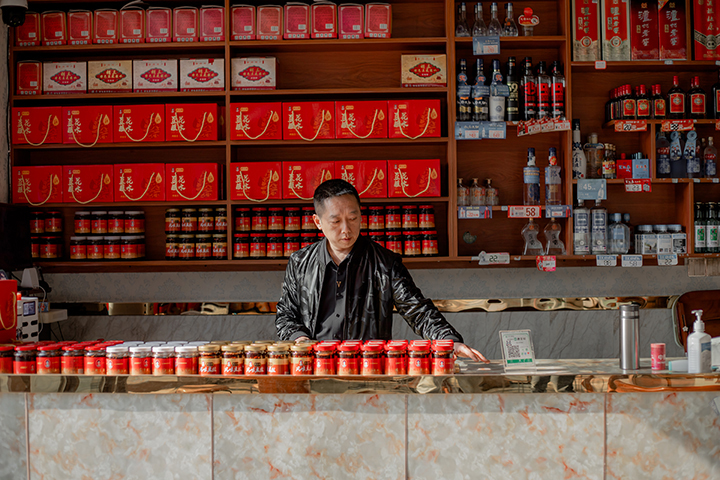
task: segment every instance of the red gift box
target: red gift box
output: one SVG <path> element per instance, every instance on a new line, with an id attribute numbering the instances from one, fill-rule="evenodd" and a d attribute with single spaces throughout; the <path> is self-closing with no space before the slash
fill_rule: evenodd
<path id="1" fill-rule="evenodd" d="M 311 7 L 312 29 L 311 34 L 311 38 L 337 38 L 337 7 L 334 3 L 326 2 L 319 2 L 313 4 Z"/>
<path id="2" fill-rule="evenodd" d="M 297 140 L 302 139 L 308 141 L 313 141 L 319 139 L 334 139 L 335 137 L 333 114 L 334 112 L 334 102 L 298 102 L 294 103 L 283 103 L 283 140 Z"/>
<path id="3" fill-rule="evenodd" d="M 165 183 L 165 164 L 159 163 L 152 164 L 117 164 L 114 166 L 115 180 L 115 187 L 114 194 L 116 202 L 139 201 L 165 201 L 166 190 Z"/>
<path id="4" fill-rule="evenodd" d="M 9 343 L 16 340 L 17 330 L 17 280 L 0 280 L 0 343 Z"/>
<path id="5" fill-rule="evenodd" d="M 293 199 L 312 200 L 316 188 L 322 183 L 333 178 L 334 168 L 334 162 L 283 162 L 283 199 Z"/>
<path id="6" fill-rule="evenodd" d="M 189 142 L 202 141 L 214 141 L 218 139 L 218 124 L 217 120 L 218 110 L 217 104 L 165 104 L 166 132 L 166 141 L 185 141 Z"/>
<path id="7" fill-rule="evenodd" d="M 25 15 L 25 20 L 23 25 L 14 28 L 15 32 L 15 46 L 39 46 L 41 42 L 40 17 L 39 13 L 27 11 Z"/>
<path id="8" fill-rule="evenodd" d="M 345 180 L 353 185 L 357 190 L 361 198 L 387 198 L 388 193 L 387 182 L 387 162 L 384 160 L 376 160 L 372 161 L 335 161 L 335 178 L 339 178 Z"/>
<path id="9" fill-rule="evenodd" d="M 98 9 L 94 11 L 94 25 L 95 29 L 93 41 L 94 44 L 118 44 L 118 24 L 119 12 L 114 9 Z"/>
<path id="10" fill-rule="evenodd" d="M 62 203 L 63 197 L 61 184 L 62 178 L 62 166 L 35 166 L 33 167 L 13 167 L 13 186 L 12 199 L 13 203 L 22 204 L 29 204 L 35 206 L 39 206 L 48 203 Z"/>
<path id="11" fill-rule="evenodd" d="M 388 197 L 412 198 L 419 197 L 437 197 L 441 195 L 440 159 L 432 160 L 388 160 L 388 169 L 390 177 L 388 180 Z"/>
<path id="12" fill-rule="evenodd" d="M 342 4 L 338 6 L 338 19 L 339 39 L 364 39 L 364 6 L 359 4 Z"/>
<path id="13" fill-rule="evenodd" d="M 172 10 L 164 7 L 149 7 L 146 12 L 146 42 L 153 43 L 164 43 L 172 41 Z"/>
<path id="14" fill-rule="evenodd" d="M 255 40 L 255 31 L 256 11 L 255 6 L 249 5 L 239 5 L 231 7 L 231 21 L 232 29 L 231 40 Z"/>
<path id="15" fill-rule="evenodd" d="M 80 106 L 76 107 L 63 107 L 63 144 L 76 144 L 86 147 L 91 147 L 98 143 L 113 143 L 112 124 L 112 106 Z"/>
<path id="16" fill-rule="evenodd" d="M 225 31 L 224 27 L 225 23 L 224 7 L 204 6 L 200 10 L 200 32 L 199 37 L 201 42 L 207 42 L 216 41 L 221 42 L 225 41 Z"/>
<path id="17" fill-rule="evenodd" d="M 43 78 L 42 73 L 42 63 L 35 61 L 22 61 L 17 63 L 16 67 L 17 71 L 17 87 L 16 91 L 17 95 L 38 95 L 42 93 L 42 82 Z"/>
<path id="18" fill-rule="evenodd" d="M 66 45 L 67 41 L 67 31 L 66 16 L 65 12 L 57 11 L 46 11 L 41 14 L 41 30 L 43 39 L 42 44 L 44 46 Z"/>
<path id="19" fill-rule="evenodd" d="M 441 133 L 440 100 L 404 100 L 402 101 L 388 101 L 388 112 L 391 116 L 392 125 L 389 129 L 389 138 L 401 138 L 416 139 L 422 137 L 440 137 Z"/>
<path id="20" fill-rule="evenodd" d="M 267 200 L 278 200 L 282 199 L 281 185 L 282 171 L 282 167 L 281 162 L 254 162 L 250 163 L 237 163 L 233 164 L 233 172 L 231 180 L 231 200 L 248 200 L 258 202 L 263 202 Z"/>
<path id="21" fill-rule="evenodd" d="M 283 39 L 310 39 L 310 9 L 309 5 L 301 3 L 289 2 L 284 7 L 284 28 Z"/>
<path id="22" fill-rule="evenodd" d="M 272 5 L 257 6 L 257 28 L 257 39 L 262 40 L 278 40 L 283 38 L 283 7 Z"/>
<path id="23" fill-rule="evenodd" d="M 198 9 L 194 7 L 189 7 L 176 7 L 173 11 L 173 42 L 196 42 L 198 39 Z"/>
<path id="24" fill-rule="evenodd" d="M 720 50 L 718 50 L 718 37 L 719 33 L 718 26 L 717 3 L 711 0 L 694 0 L 693 4 L 694 20 L 693 24 L 694 28 L 693 36 L 694 40 L 694 60 L 703 61 L 714 60 L 720 58 Z"/>
<path id="25" fill-rule="evenodd" d="M 282 105 L 279 101 L 274 103 L 232 103 L 230 106 L 233 113 L 231 132 L 231 140 L 282 140 L 282 130 L 280 122 L 282 110 Z"/>
<path id="26" fill-rule="evenodd" d="M 116 143 L 127 142 L 161 142 L 165 141 L 165 126 L 164 121 L 165 105 L 130 105 L 128 106 L 114 106 L 114 131 L 113 138 Z"/>
<path id="27" fill-rule="evenodd" d="M 659 38 L 658 3 L 646 0 L 631 0 L 631 54 L 632 60 L 652 60 L 659 59 Z"/>
<path id="28" fill-rule="evenodd" d="M 632 169 L 632 160 L 617 160 L 616 163 L 617 178 L 621 179 L 628 178 L 633 178 Z"/>
<path id="29" fill-rule="evenodd" d="M 120 9 L 119 30 L 119 43 L 124 44 L 137 44 L 145 42 L 145 9 L 135 6 L 127 6 Z"/>
<path id="30" fill-rule="evenodd" d="M 63 202 L 84 204 L 93 203 L 111 203 L 114 201 L 113 172 L 113 165 L 71 165 L 69 166 L 63 166 Z"/>
<path id="31" fill-rule="evenodd" d="M 659 14 L 659 29 L 660 59 L 676 59 L 687 60 L 686 24 L 686 4 L 685 0 L 662 0 L 658 2 Z"/>
<path id="32" fill-rule="evenodd" d="M 61 123 L 62 118 L 62 107 L 25 107 L 23 108 L 12 108 L 12 144 L 29 144 L 35 146 L 39 146 L 45 144 L 58 144 L 62 143 Z"/>
<path id="33" fill-rule="evenodd" d="M 87 10 L 70 10 L 67 15 L 68 27 L 68 43 L 71 45 L 88 45 L 92 43 L 93 39 L 93 13 Z"/>
<path id="34" fill-rule="evenodd" d="M 627 61 L 631 60 L 630 36 L 630 17 L 629 0 L 602 0 L 602 46 L 603 60 L 608 61 Z"/>
<path id="35" fill-rule="evenodd" d="M 392 13 L 392 8 L 390 4 L 382 3 L 367 3 L 365 13 L 365 25 L 364 34 L 366 38 L 391 38 Z"/>
<path id="36" fill-rule="evenodd" d="M 206 201 L 218 200 L 219 194 L 219 190 L 218 165 L 213 163 L 194 163 L 190 164 L 166 164 L 166 197 L 167 201 L 195 201 L 208 200 Z"/>
<path id="37" fill-rule="evenodd" d="M 351 101 L 343 102 L 337 101 L 336 106 L 337 138 L 387 138 L 387 109 L 388 105 L 387 101 Z"/>

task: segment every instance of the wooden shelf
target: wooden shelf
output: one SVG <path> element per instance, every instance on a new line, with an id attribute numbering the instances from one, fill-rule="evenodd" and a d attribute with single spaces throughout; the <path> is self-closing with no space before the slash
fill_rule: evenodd
<path id="1" fill-rule="evenodd" d="M 48 203 L 37 208 L 53 208 L 57 209 L 70 208 L 75 210 L 80 209 L 92 210 L 103 209 L 111 209 L 146 208 L 167 208 L 171 207 L 182 208 L 190 208 L 198 206 L 227 206 L 228 201 L 222 200 L 216 201 L 187 201 L 179 202 L 175 201 L 155 202 L 135 202 L 91 203 L 87 204 L 69 203 Z"/>
<path id="2" fill-rule="evenodd" d="M 319 96 L 368 95 L 396 95 L 400 94 L 404 96 L 417 95 L 436 94 L 446 96 L 448 91 L 448 87 L 410 87 L 378 88 L 368 87 L 366 88 L 350 88 L 304 89 L 287 89 L 265 90 L 232 90 L 230 93 L 231 97 L 240 97 L 247 96 L 251 97 L 268 96 L 286 96 L 290 97 L 303 96 Z"/>
<path id="3" fill-rule="evenodd" d="M 302 145 L 332 146 L 343 145 L 382 145 L 405 144 L 441 144 L 449 142 L 447 137 L 422 137 L 414 140 L 402 138 L 384 139 L 336 139 L 318 140 L 311 142 L 300 140 L 283 140 L 231 141 L 230 145 L 235 147 L 248 146 L 279 146 Z"/>
<path id="4" fill-rule="evenodd" d="M 712 119 L 686 119 L 688 120 L 692 120 L 694 124 L 699 125 L 715 125 L 718 120 Z M 660 125 L 666 121 L 673 121 L 669 119 L 646 119 L 647 125 Z M 613 120 L 603 124 L 603 128 L 613 128 L 619 122 L 626 121 L 624 120 Z M 645 132 L 626 132 L 629 133 L 647 133 Z M 623 132 L 617 132 L 620 133 L 625 133 Z"/>
<path id="5" fill-rule="evenodd" d="M 70 94 L 21 95 L 11 95 L 11 102 L 51 102 L 71 100 L 84 100 L 121 99 L 133 100 L 139 98 L 157 98 L 165 102 L 169 99 L 176 98 L 178 102 L 187 98 L 201 98 L 206 97 L 216 101 L 217 98 L 224 98 L 226 94 L 225 90 L 221 91 L 165 92 L 146 93 L 144 92 L 131 93 L 92 93 Z"/>
<path id="6" fill-rule="evenodd" d="M 696 183 L 707 184 L 720 183 L 720 179 L 716 178 L 677 178 L 651 178 L 650 180 L 652 184 L 689 184 Z M 619 179 L 605 179 L 608 185 L 615 184 L 625 184 L 625 179 Z M 577 178 L 572 180 L 573 186 L 578 183 Z"/>
<path id="7" fill-rule="evenodd" d="M 142 149 L 186 147 L 191 148 L 213 147 L 224 148 L 227 143 L 226 141 L 199 141 L 195 142 L 148 142 L 126 143 L 98 143 L 90 149 L 121 149 L 138 148 Z M 47 144 L 39 146 L 26 145 L 13 145 L 12 150 L 55 150 L 78 149 L 87 151 L 87 148 L 74 144 Z"/>
<path id="8" fill-rule="evenodd" d="M 166 43 L 117 44 L 66 45 L 52 46 L 43 46 L 25 47 L 13 46 L 13 51 L 17 53 L 39 53 L 43 54 L 64 53 L 98 53 L 110 55 L 117 53 L 135 52 L 139 53 L 152 52 L 184 53 L 190 51 L 194 51 L 214 50 L 218 53 L 224 53 L 225 42 L 168 42 Z M 38 2 L 32 1 L 33 5 Z M 10 42 L 15 40 L 11 37 Z M 72 1 L 77 4 L 77 0 Z"/>
<path id="9" fill-rule="evenodd" d="M 436 203 L 446 203 L 450 201 L 449 197 L 427 197 L 401 198 L 362 198 L 362 206 L 378 204 L 396 204 L 419 203 L 425 203 L 429 204 Z M 279 200 L 269 200 L 262 202 L 256 202 L 245 200 L 230 200 L 231 206 L 278 206 L 301 205 L 312 206 L 312 200 L 292 199 L 283 199 Z"/>
<path id="10" fill-rule="evenodd" d="M 567 39 L 563 36 L 533 36 L 531 37 L 520 36 L 516 37 L 500 37 L 501 46 L 509 49 L 528 48 L 539 48 L 558 47 L 566 43 Z M 472 37 L 454 37 L 455 44 L 472 44 Z"/>
<path id="11" fill-rule="evenodd" d="M 254 40 L 246 41 L 230 41 L 229 46 L 233 50 L 306 52 L 311 53 L 321 51 L 371 51 L 444 49 L 448 39 L 444 37 L 415 37 L 405 38 L 399 37 L 386 39 L 325 39 L 291 40 L 259 41 Z"/>
<path id="12" fill-rule="evenodd" d="M 602 72 L 606 71 L 615 73 L 626 72 L 664 72 L 671 74 L 679 69 L 686 72 L 702 72 L 718 66 L 715 61 L 708 61 L 676 60 L 668 61 L 663 60 L 661 61 L 638 61 L 606 62 L 606 69 L 595 69 L 595 62 L 571 62 L 571 67 L 573 72 L 589 72 L 593 71 Z M 673 62 L 669 64 L 665 62 Z"/>

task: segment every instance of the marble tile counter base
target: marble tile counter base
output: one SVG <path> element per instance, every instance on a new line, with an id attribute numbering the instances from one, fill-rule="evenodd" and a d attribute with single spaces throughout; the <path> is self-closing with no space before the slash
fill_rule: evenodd
<path id="1" fill-rule="evenodd" d="M 0 393 L 0 480 L 12 480 L 19 478 L 26 477 L 27 463 L 25 408 L 26 395 Z"/>

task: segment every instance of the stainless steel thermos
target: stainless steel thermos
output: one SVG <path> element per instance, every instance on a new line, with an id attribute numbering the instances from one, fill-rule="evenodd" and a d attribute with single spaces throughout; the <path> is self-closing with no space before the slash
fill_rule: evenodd
<path id="1" fill-rule="evenodd" d="M 620 306 L 620 368 L 624 370 L 632 370 L 639 369 L 639 305 L 632 302 L 632 304 Z"/>

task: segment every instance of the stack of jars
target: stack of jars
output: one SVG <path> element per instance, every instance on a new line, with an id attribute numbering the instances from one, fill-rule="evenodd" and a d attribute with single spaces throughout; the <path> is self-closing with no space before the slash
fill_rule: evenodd
<path id="1" fill-rule="evenodd" d="M 136 260 L 145 258 L 145 212 L 139 211 L 76 211 L 74 217 L 74 235 L 70 240 L 70 259 L 75 260 L 103 260 L 108 261 L 121 260 Z"/>
<path id="2" fill-rule="evenodd" d="M 362 209 L 362 231 L 367 233 L 370 239 L 396 253 L 407 257 L 438 256 L 438 248 L 437 231 L 435 225 L 434 207 L 430 205 L 390 205 L 386 206 L 372 206 Z"/>
<path id="3" fill-rule="evenodd" d="M 63 240 L 62 236 L 63 228 L 63 220 L 62 213 L 58 211 L 32 211 L 30 218 L 31 250 L 33 259 L 38 259 L 49 260 L 58 259 L 63 257 Z"/>
<path id="4" fill-rule="evenodd" d="M 166 259 L 173 260 L 227 260 L 227 209 L 223 207 L 187 207 L 182 209 L 176 208 L 166 209 L 165 220 L 166 246 Z"/>
<path id="5" fill-rule="evenodd" d="M 313 221 L 314 207 L 289 207 L 273 206 L 271 207 L 235 207 L 235 215 L 233 245 L 233 258 L 240 259 L 287 258 L 293 253 L 304 247 L 313 243 L 322 237 Z"/>

